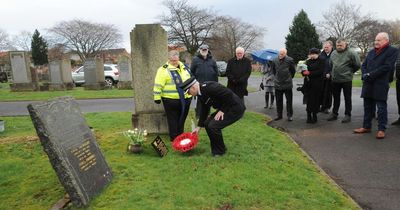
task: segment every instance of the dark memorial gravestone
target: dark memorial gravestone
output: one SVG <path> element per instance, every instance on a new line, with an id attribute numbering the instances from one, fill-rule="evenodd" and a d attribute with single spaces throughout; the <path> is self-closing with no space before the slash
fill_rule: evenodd
<path id="1" fill-rule="evenodd" d="M 153 140 L 152 145 L 155 150 L 160 157 L 164 157 L 168 152 L 168 149 L 165 144 L 163 140 L 158 136 Z"/>
<path id="2" fill-rule="evenodd" d="M 101 152 L 94 136 L 81 113 L 77 103 L 70 97 L 59 98 L 35 105 L 29 104 L 28 108 L 31 118 L 42 145 L 49 158 L 49 160 L 61 183 L 68 194 L 72 202 L 79 207 L 87 206 L 92 198 L 100 192 L 112 179 L 112 173 Z"/>

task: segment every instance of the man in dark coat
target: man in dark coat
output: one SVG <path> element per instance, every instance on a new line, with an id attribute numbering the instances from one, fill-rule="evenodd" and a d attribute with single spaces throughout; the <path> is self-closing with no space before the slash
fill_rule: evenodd
<path id="1" fill-rule="evenodd" d="M 400 115 L 400 51 L 399 53 L 396 62 L 395 68 L 396 74 L 396 98 L 398 107 L 398 111 L 399 117 Z M 400 125 L 400 117 L 397 120 L 392 123 L 392 125 Z"/>
<path id="2" fill-rule="evenodd" d="M 378 131 L 375 138 L 382 139 L 385 137 L 385 132 L 387 124 L 387 98 L 388 96 L 390 75 L 393 75 L 395 62 L 398 54 L 398 50 L 390 45 L 388 33 L 382 32 L 376 36 L 374 46 L 375 48 L 369 52 L 363 63 L 361 68 L 362 72 L 362 77 L 363 83 L 361 96 L 364 101 L 364 112 L 363 127 L 354 130 L 354 133 L 360 134 L 371 132 L 371 121 L 373 117 L 376 105 L 378 109 Z"/>
<path id="3" fill-rule="evenodd" d="M 228 82 L 227 87 L 233 91 L 242 101 L 244 97 L 248 95 L 247 87 L 248 83 L 248 79 L 251 73 L 252 68 L 251 63 L 251 62 L 248 58 L 244 57 L 244 50 L 241 46 L 236 49 L 236 56 L 228 61 L 226 71 L 226 75 L 228 79 Z"/>
<path id="4" fill-rule="evenodd" d="M 323 82 L 323 88 L 321 100 L 321 106 L 320 111 L 326 114 L 328 114 L 330 109 L 332 105 L 332 85 L 331 78 L 329 72 L 331 72 L 331 67 L 329 63 L 330 56 L 333 51 L 333 42 L 331 41 L 326 41 L 323 46 L 323 50 L 320 55 L 320 58 L 324 59 L 325 61 L 324 77 Z"/>
<path id="5" fill-rule="evenodd" d="M 201 45 L 199 48 L 199 54 L 195 57 L 193 58 L 190 69 L 197 81 L 202 82 L 200 83 L 207 81 L 213 81 L 218 82 L 218 70 L 217 66 L 216 61 L 212 59 L 211 53 L 210 53 L 208 45 Z M 196 111 L 196 117 L 199 118 L 200 113 L 203 108 L 205 113 L 209 113 L 210 111 L 210 107 L 208 106 L 204 106 L 204 104 L 202 104 L 200 100 L 197 100 Z"/>
<path id="6" fill-rule="evenodd" d="M 201 127 L 205 127 L 207 133 L 210 139 L 211 149 L 213 157 L 223 156 L 227 150 L 223 140 L 222 129 L 229 125 L 230 125 L 237 121 L 243 116 L 245 109 L 243 102 L 240 98 L 229 89 L 217 82 L 210 81 L 202 83 L 197 82 L 195 78 L 190 78 L 179 86 L 185 91 L 188 91 L 189 94 L 193 96 L 197 96 L 204 104 L 217 110 L 209 116 L 207 112 L 201 112 L 197 128 L 192 132 L 199 132 Z"/>
<path id="7" fill-rule="evenodd" d="M 277 111 L 277 117 L 273 120 L 277 121 L 282 119 L 283 105 L 283 94 L 286 98 L 286 105 L 288 121 L 292 121 L 293 111 L 292 100 L 293 102 L 293 91 L 292 93 L 293 83 L 292 79 L 295 74 L 295 67 L 293 59 L 287 55 L 287 49 L 283 48 L 279 50 L 278 57 L 273 60 L 272 65 L 272 70 L 274 75 L 275 91 Z"/>

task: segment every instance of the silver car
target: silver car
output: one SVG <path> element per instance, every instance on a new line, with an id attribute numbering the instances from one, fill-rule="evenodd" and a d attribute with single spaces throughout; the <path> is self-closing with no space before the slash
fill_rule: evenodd
<path id="1" fill-rule="evenodd" d="M 104 68 L 105 80 L 106 86 L 110 87 L 118 83 L 120 73 L 117 67 L 119 67 L 117 65 L 113 64 L 104 64 Z M 82 66 L 80 67 L 72 73 L 72 79 L 75 85 L 80 86 L 78 85 L 82 85 L 85 83 L 84 76 L 84 66 Z"/>

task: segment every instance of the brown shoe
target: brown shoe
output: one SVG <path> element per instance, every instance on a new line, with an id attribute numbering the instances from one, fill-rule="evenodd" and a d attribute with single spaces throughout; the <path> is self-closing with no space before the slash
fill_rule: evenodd
<path id="1" fill-rule="evenodd" d="M 357 134 L 370 133 L 371 131 L 371 129 L 363 128 L 357 128 L 359 129 L 354 129 L 353 132 Z"/>
<path id="2" fill-rule="evenodd" d="M 385 137 L 385 132 L 383 131 L 378 131 L 376 135 L 376 138 L 379 139 L 384 139 Z"/>

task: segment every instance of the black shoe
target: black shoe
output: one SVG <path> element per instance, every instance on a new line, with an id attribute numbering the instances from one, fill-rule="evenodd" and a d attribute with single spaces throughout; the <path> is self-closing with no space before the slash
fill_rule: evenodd
<path id="1" fill-rule="evenodd" d="M 391 123 L 391 125 L 400 125 L 400 117 L 399 119 Z"/>
<path id="2" fill-rule="evenodd" d="M 328 117 L 327 121 L 333 121 L 338 119 L 337 115 L 333 114 L 331 114 L 329 118 Z"/>
<path id="3" fill-rule="evenodd" d="M 212 154 L 213 159 L 214 158 L 218 158 L 223 156 L 223 154 Z"/>
<path id="4" fill-rule="evenodd" d="M 293 117 L 288 117 L 288 121 L 293 121 Z"/>
<path id="5" fill-rule="evenodd" d="M 278 117 L 273 120 L 276 121 L 283 119 L 282 118 L 282 117 Z"/>
<path id="6" fill-rule="evenodd" d="M 349 123 L 351 120 L 351 116 L 347 115 L 345 115 L 345 116 L 342 120 L 341 122 L 344 123 Z"/>
<path id="7" fill-rule="evenodd" d="M 317 113 L 313 113 L 312 116 L 312 122 L 314 125 L 317 121 Z"/>
<path id="8" fill-rule="evenodd" d="M 267 109 L 268 107 L 269 106 L 265 106 L 264 109 Z"/>

